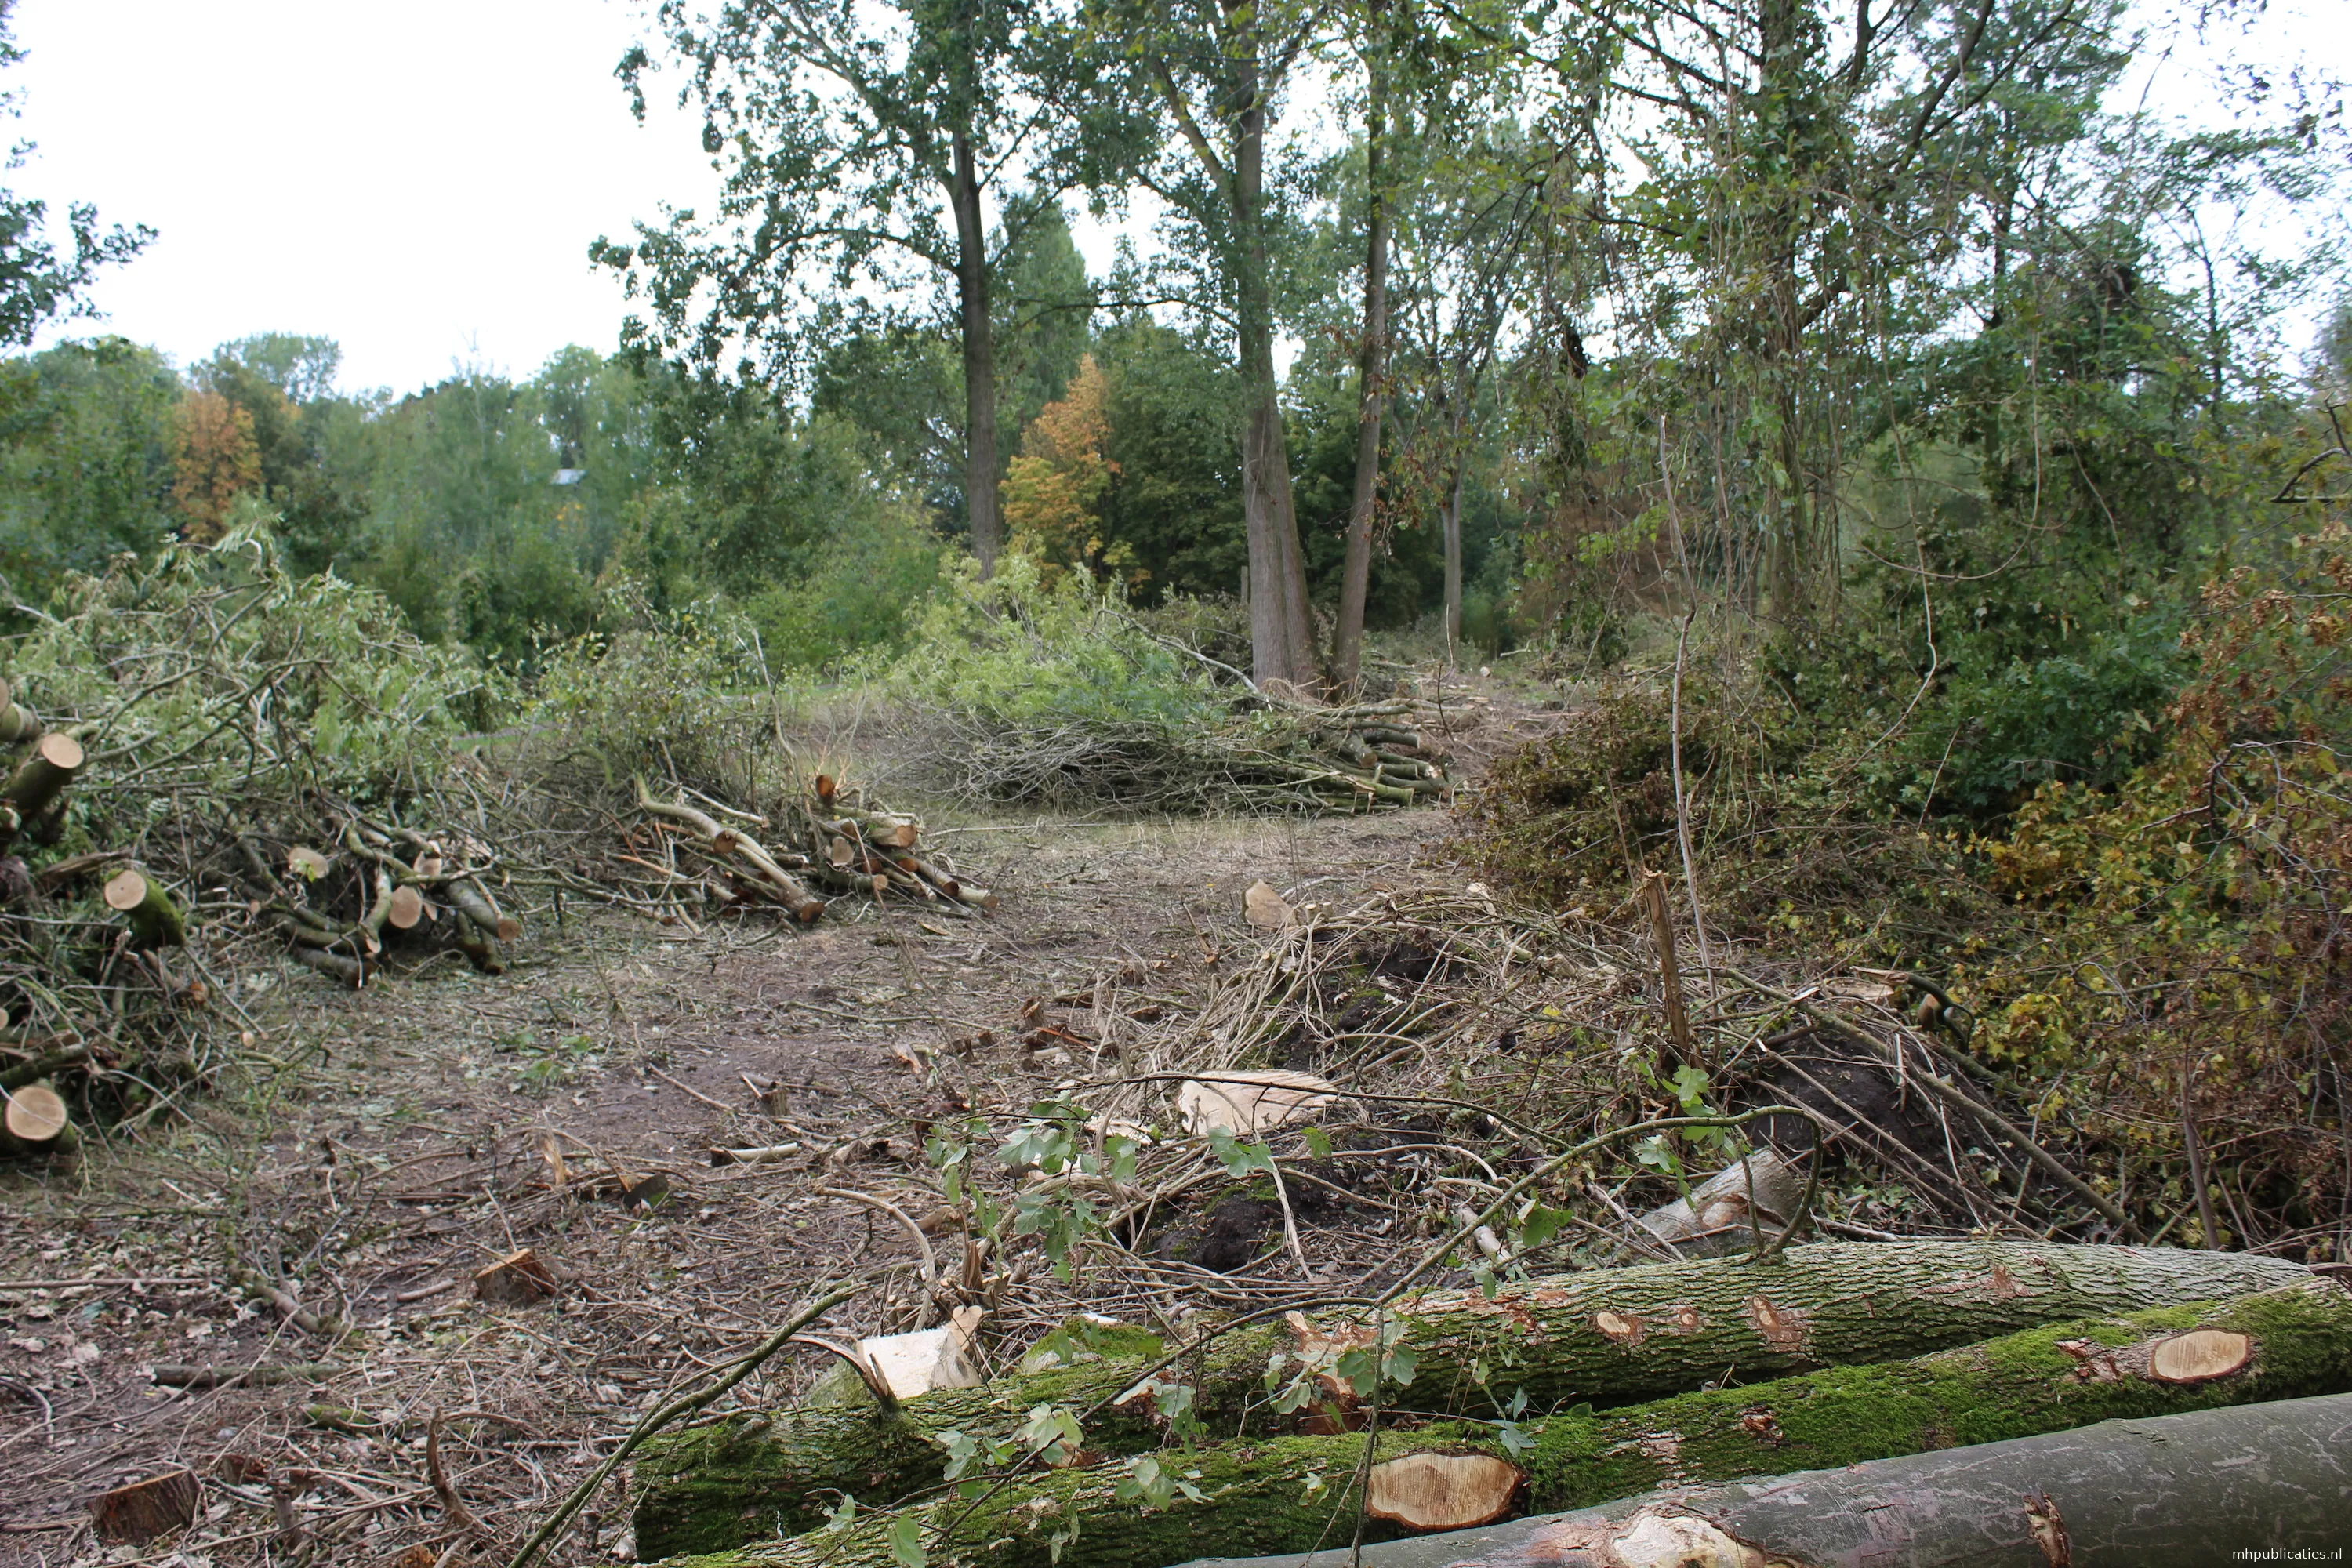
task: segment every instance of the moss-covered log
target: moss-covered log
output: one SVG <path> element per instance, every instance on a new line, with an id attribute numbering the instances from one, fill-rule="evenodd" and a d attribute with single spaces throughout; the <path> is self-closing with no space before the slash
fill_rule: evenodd
<path id="1" fill-rule="evenodd" d="M 1580 1401 L 1619 1403 L 1703 1386 L 1731 1373 L 1748 1378 L 1827 1365 L 1885 1362 L 2075 1317 L 2242 1294 L 2305 1278 L 2300 1268 L 2274 1259 L 2192 1251 L 1985 1242 L 1799 1246 L 1769 1264 L 1720 1258 L 1645 1266 L 1507 1285 L 1490 1300 L 1475 1290 L 1438 1292 L 1396 1304 L 1404 1345 L 1418 1358 L 1413 1403 L 1421 1411 L 1492 1411 L 1491 1388 L 1504 1399 L 1522 1386 L 1538 1409 Z M 986 1441 L 1004 1441 L 1038 1404 L 1085 1409 L 1129 1391 L 1145 1361 L 1128 1355 L 925 1396 L 887 1415 L 869 1406 L 738 1416 L 651 1444 L 638 1466 L 637 1542 L 649 1555 L 723 1549 L 763 1532 L 813 1528 L 839 1494 L 887 1505 L 939 1481 L 944 1460 L 935 1436 L 952 1428 Z M 1265 1375 L 1272 1356 L 1302 1349 L 1299 1327 L 1275 1323 L 1234 1331 L 1163 1375 L 1195 1388 L 1195 1410 L 1213 1437 L 1266 1428 Z M 1147 1399 L 1133 1399 L 1088 1421 L 1088 1447 L 1116 1455 L 1156 1448 L 1163 1435 Z M 1351 1324 L 1335 1313 L 1306 1328 L 1307 1348 L 1350 1343 Z"/>
<path id="2" fill-rule="evenodd" d="M 1522 1511 L 1556 1511 L 1666 1486 L 1815 1469 L 2062 1431 L 2118 1417 L 2145 1417 L 2352 1390 L 2352 1293 L 2328 1280 L 2305 1282 L 2220 1303 L 2173 1307 L 2048 1326 L 1894 1364 L 1836 1368 L 1750 1386 L 1688 1394 L 1605 1413 L 1559 1415 L 1525 1424 L 1533 1447 L 1515 1458 L 1528 1476 Z M 934 1563 L 985 1563 L 992 1568 L 1049 1568 L 1060 1535 L 1062 1558 L 1095 1568 L 1159 1568 L 1187 1557 L 1305 1552 L 1352 1535 L 1363 1437 L 1345 1435 L 1235 1443 L 1156 1455 L 1156 1463 L 1199 1492 L 1149 1510 L 1118 1494 L 1129 1470 L 1123 1461 L 1021 1479 L 977 1502 L 949 1495 L 910 1507 Z M 870 1516 L 860 1523 L 694 1560 L 708 1568 L 882 1568 L 893 1561 L 887 1536 L 896 1521 Z M 1495 1428 L 1442 1420 L 1380 1436 L 1377 1457 L 1385 1463 L 1419 1451 L 1509 1457 Z M 1396 1532 L 1374 1521 L 1370 1539 Z"/>

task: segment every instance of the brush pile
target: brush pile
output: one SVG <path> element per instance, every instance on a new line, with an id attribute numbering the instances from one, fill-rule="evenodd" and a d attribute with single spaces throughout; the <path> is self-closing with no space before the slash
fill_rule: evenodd
<path id="1" fill-rule="evenodd" d="M 1130 811 L 1192 813 L 1224 811 L 1348 814 L 1452 800 L 1449 758 L 1436 729 L 1444 721 L 1431 705 L 1408 700 L 1328 708 L 1252 694 L 1239 714 L 1209 713 L 1192 721 L 1039 714 L 1018 719 L 977 709 L 926 709 L 922 720 L 927 752 L 944 789 L 971 802 L 1022 803 L 1058 808 L 1107 804 Z"/>
<path id="2" fill-rule="evenodd" d="M 656 918 L 686 919 L 688 902 L 705 910 L 767 905 L 780 906 L 803 925 L 820 920 L 828 900 L 816 890 L 879 900 L 894 895 L 954 918 L 975 919 L 997 903 L 992 891 L 960 876 L 948 857 L 923 843 L 920 821 L 866 800 L 858 789 L 819 773 L 777 817 L 744 811 L 695 792 L 682 792 L 679 799 L 659 800 L 641 779 L 635 783 L 637 805 L 646 819 L 627 838 L 628 848 L 614 858 L 660 879 L 647 885 L 640 877 L 619 878 L 643 886 Z M 784 834 L 772 845 L 753 834 Z M 684 793 L 695 793 L 702 805 L 688 804 Z M 681 869 L 678 851 L 692 858 Z"/>

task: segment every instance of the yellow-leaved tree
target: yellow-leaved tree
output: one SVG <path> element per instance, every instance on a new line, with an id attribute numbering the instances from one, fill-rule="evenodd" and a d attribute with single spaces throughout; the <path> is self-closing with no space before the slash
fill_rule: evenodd
<path id="1" fill-rule="evenodd" d="M 175 413 L 173 433 L 174 500 L 184 521 L 182 536 L 194 543 L 210 544 L 222 537 L 229 508 L 236 497 L 261 485 L 261 464 L 253 416 L 217 392 L 192 391 L 182 399 Z"/>
<path id="2" fill-rule="evenodd" d="M 1121 574 L 1133 584 L 1149 574 L 1132 568 L 1133 550 L 1124 542 L 1107 544 L 1102 536 L 1100 509 L 1118 468 L 1107 456 L 1109 430 L 1108 380 L 1091 354 L 1084 356 L 1062 399 L 1045 405 L 1024 433 L 1021 453 L 1013 458 L 1000 489 L 1002 516 L 1011 545 L 1036 559 L 1048 584 L 1064 570 L 1082 570 L 1099 579 Z"/>

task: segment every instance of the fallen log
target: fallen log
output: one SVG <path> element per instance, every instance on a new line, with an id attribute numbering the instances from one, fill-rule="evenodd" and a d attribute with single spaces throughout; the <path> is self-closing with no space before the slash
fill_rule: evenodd
<path id="1" fill-rule="evenodd" d="M 1477 1290 L 1441 1291 L 1395 1303 L 1401 1346 L 1417 1357 L 1414 1409 L 1488 1409 L 1490 1390 L 1522 1388 L 1538 1409 L 1589 1399 L 1617 1403 L 1696 1388 L 1733 1373 L 1758 1377 L 1832 1364 L 1890 1361 L 2097 1313 L 2235 1296 L 2307 1279 L 2302 1268 L 2273 1258 L 2191 1251 L 1973 1241 L 1800 1245 L 1771 1263 L 1701 1258 L 1503 1285 L 1492 1300 Z M 1129 1346 L 1120 1359 L 1077 1364 L 911 1401 L 891 1418 L 859 1407 L 738 1415 L 651 1443 L 638 1464 L 637 1541 L 649 1555 L 724 1549 L 760 1532 L 813 1528 L 838 1492 L 868 1503 L 891 1503 L 942 1479 L 941 1433 L 957 1430 L 984 1443 L 1008 1440 L 1036 1405 L 1084 1409 L 1133 1394 L 1087 1422 L 1087 1446 L 1110 1454 L 1150 1451 L 1165 1439 L 1150 1395 L 1134 1390 L 1146 1362 Z M 1263 1432 L 1269 1365 L 1281 1380 L 1315 1367 L 1319 1404 L 1347 1405 L 1354 1397 L 1328 1369 L 1337 1355 L 1370 1341 L 1370 1326 L 1337 1313 L 1244 1329 L 1216 1340 L 1163 1377 L 1192 1386 L 1194 1411 L 1213 1437 L 1236 1429 L 1245 1416 Z"/>
<path id="2" fill-rule="evenodd" d="M 2069 1568 L 2206 1568 L 2239 1542 L 2279 1553 L 2326 1556 L 2352 1543 L 2352 1467 L 2347 1467 L 2342 1436 L 2352 1424 L 2352 1394 L 2243 1405 L 2148 1419 L 2112 1420 L 2061 1433 L 1725 1486 L 1688 1488 L 1474 1531 L 1382 1544 L 1362 1552 L 1362 1568 L 1681 1568 L 1691 1562 L 1711 1564 L 2067 1564 Z M 1352 1554 L 1344 1548 L 1276 1557 L 1195 1559 L 1181 1568 L 1349 1568 Z"/>
<path id="3" fill-rule="evenodd" d="M 1514 1463 L 1492 1426 L 1441 1420 L 1377 1436 L 1361 1502 L 1370 1537 L 1490 1520 L 1517 1506 L 1522 1472 L 1525 1508 L 1553 1510 L 1651 1487 L 1775 1474 L 2026 1437 L 2116 1418 L 2144 1418 L 2352 1389 L 2352 1294 L 2328 1279 L 2303 1283 L 2234 1300 L 2054 1325 L 1893 1365 L 1840 1368 L 1749 1387 L 1709 1391 L 1599 1415 L 1568 1415 L 1526 1424 L 1533 1446 Z M 888 1532 L 911 1519 L 934 1563 L 985 1562 L 992 1568 L 1047 1568 L 1072 1549 L 1087 1568 L 1159 1568 L 1189 1552 L 1306 1552 L 1354 1525 L 1364 1436 L 1344 1435 L 1170 1450 L 1152 1462 L 1188 1478 L 1198 1497 L 1174 1492 L 1158 1508 L 1139 1508 L 1130 1464 L 1115 1462 L 1029 1474 L 973 1501 L 953 1494 L 868 1521 L 716 1557 L 700 1568 L 883 1568 L 894 1561 Z M 2166 1352 L 2200 1335 L 2200 1348 L 2168 1371 Z M 1700 1555 L 1696 1562 L 1763 1565 L 1765 1559 Z M 1665 1554 L 1657 1568 L 1691 1560 Z"/>

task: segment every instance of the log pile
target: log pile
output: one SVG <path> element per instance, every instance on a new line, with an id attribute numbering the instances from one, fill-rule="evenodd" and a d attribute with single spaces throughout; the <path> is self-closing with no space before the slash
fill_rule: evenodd
<path id="1" fill-rule="evenodd" d="M 1013 1442 L 1038 1406 L 1084 1411 L 1084 1448 L 1108 1467 L 1060 1477 L 1016 1476 L 991 1530 L 1043 1498 L 1055 1519 L 1071 1503 L 1113 1514 L 1118 1467 L 1166 1443 L 1174 1393 L 1211 1442 L 1207 1466 L 1234 1495 L 1231 1510 L 1171 1503 L 1183 1530 L 1239 1532 L 1192 1536 L 1192 1554 L 1300 1549 L 1316 1543 L 1364 1440 L 1333 1434 L 1365 1426 L 1383 1399 L 1420 1411 L 1490 1412 L 1521 1389 L 1534 1410 L 1650 1401 L 1606 1416 L 1527 1418 L 1519 1453 L 1486 1426 L 1380 1421 L 1383 1456 L 1479 1454 L 1516 1465 L 1534 1508 L 1562 1508 L 1713 1468 L 1737 1474 L 1895 1452 L 1892 1443 L 1987 1439 L 2122 1415 L 2352 1387 L 2352 1297 L 2286 1262 L 2231 1254 L 1990 1242 L 1792 1247 L 1777 1260 L 1703 1259 L 1534 1279 L 1496 1292 L 1446 1290 L 1393 1302 L 1382 1324 L 1413 1368 L 1410 1387 L 1361 1390 L 1341 1363 L 1372 1342 L 1370 1321 L 1346 1310 L 1244 1328 L 1211 1338 L 1156 1372 L 1157 1356 L 1092 1362 L 911 1399 L 887 1415 L 870 1406 L 739 1415 L 652 1444 L 638 1467 L 637 1541 L 646 1555 L 722 1550 L 768 1531 L 813 1531 L 842 1495 L 879 1509 L 929 1495 L 943 1479 L 952 1435 L 984 1446 Z M 2263 1348 L 2219 1372 L 2180 1377 L 2181 1334 L 2202 1330 Z M 1474 1509 L 1458 1467 L 1445 1467 L 1444 1487 L 1395 1485 L 1450 1518 Z M 1106 1555 L 1090 1525 L 1087 1562 L 1166 1563 L 1185 1555 L 1159 1540 L 1160 1558 Z M 1692 1394 L 1727 1379 L 1778 1374 L 1787 1383 Z M 1307 1474 L 1329 1476 L 1332 1495 L 1298 1502 Z M 1268 1394 L 1293 1383 L 1305 1394 L 1287 1416 Z M 1298 1528 L 1276 1539 L 1265 1531 L 1277 1516 Z M 2176 1304 L 2238 1300 L 2225 1310 Z M 744 1562 L 799 1563 L 790 1552 Z"/>
<path id="2" fill-rule="evenodd" d="M 240 834 L 236 840 L 236 873 L 248 899 L 248 913 L 273 922 L 295 961 L 355 990 L 365 986 L 394 947 L 420 954 L 437 950 L 456 951 L 482 973 L 499 974 L 507 968 L 502 944 L 511 943 L 523 931 L 521 918 L 502 906 L 495 889 L 499 872 L 497 852 L 468 833 L 426 833 L 353 811 L 341 825 L 333 855 L 299 840 L 275 846 L 256 834 Z"/>
<path id="3" fill-rule="evenodd" d="M 689 919 L 687 905 L 703 910 L 775 906 L 803 925 L 823 918 L 831 895 L 902 900 L 954 919 L 976 919 L 998 904 L 994 892 L 961 876 L 949 857 L 925 842 L 921 820 L 884 807 L 830 774 L 817 773 L 799 796 L 769 816 L 744 811 L 702 795 L 699 805 L 685 798 L 662 799 L 640 779 L 635 788 L 644 822 L 619 859 L 660 879 L 644 884 L 654 910 L 664 919 Z"/>
<path id="4" fill-rule="evenodd" d="M 2141 1419 L 2352 1391 L 2352 1293 L 2335 1281 L 2310 1277 L 2263 1292 L 2053 1324 L 1908 1360 L 1834 1366 L 1765 1383 L 1703 1390 L 1594 1413 L 1589 1406 L 1510 1423 L 1430 1415 L 1444 1402 L 1417 1388 L 1391 1394 L 1406 1408 L 1362 1432 L 1285 1435 L 1260 1423 L 1251 1435 L 1198 1439 L 1184 1450 L 1115 1460 L 1094 1447 L 1042 1451 L 999 1486 L 902 1495 L 898 1508 L 703 1560 L 707 1568 L 880 1568 L 894 1562 L 893 1540 L 921 1542 L 932 1562 L 1046 1568 L 1078 1541 L 1089 1568 L 1156 1568 L 1193 1556 L 1302 1552 L 1361 1528 L 1365 1541 L 1472 1526 L 1513 1514 L 1564 1510 L 1658 1489 L 1816 1469 L 2063 1432 L 2108 1419 Z M 1189 1485 L 1139 1507 L 1135 1479 L 1142 1463 L 1180 1468 Z M 1552 1342 L 1538 1339 L 1525 1352 L 1540 1361 Z M 1606 1399 L 1619 1391 L 1604 1378 L 1591 1393 Z"/>

